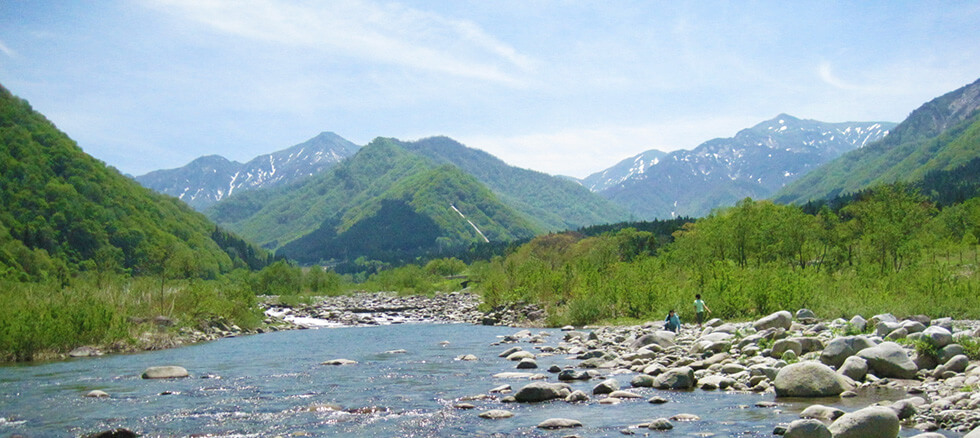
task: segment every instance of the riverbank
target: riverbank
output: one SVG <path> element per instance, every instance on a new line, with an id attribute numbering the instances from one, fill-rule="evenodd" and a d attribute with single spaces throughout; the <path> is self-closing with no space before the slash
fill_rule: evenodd
<path id="1" fill-rule="evenodd" d="M 875 430 L 854 435 L 895 438 L 900 427 L 922 431 L 921 438 L 936 437 L 927 433 L 942 429 L 962 433 L 980 428 L 980 366 L 976 359 L 980 323 L 922 316 L 900 320 L 886 313 L 866 320 L 861 317 L 823 321 L 804 309 L 794 316 L 785 310 L 751 322 L 727 323 L 714 318 L 701 328 L 685 324 L 679 333 L 664 331 L 660 322 L 628 327 L 598 327 L 588 331 L 567 331 L 558 345 L 540 345 L 547 340 L 524 331 L 504 339 L 509 342 L 526 343 L 529 347 L 512 347 L 501 356 L 520 363 L 517 368 L 532 372 L 525 377 L 544 380 L 522 387 L 500 401 L 514 403 L 560 400 L 570 403 L 624 404 L 637 397 L 616 377 L 631 376 L 628 385 L 632 388 L 654 388 L 675 391 L 710 391 L 772 393 L 774 402 L 764 402 L 756 406 L 777 409 L 789 402 L 812 404 L 802 411 L 800 421 L 776 426 L 773 433 L 802 436 L 849 436 L 847 430 Z M 551 367 L 550 374 L 534 374 L 536 358 L 562 354 L 579 360 L 576 366 L 563 368 Z M 886 407 L 856 406 L 852 413 L 820 404 L 874 394 L 874 405 Z M 624 428 L 623 434 L 635 434 L 639 428 L 669 427 L 671 421 L 699 421 L 682 415 L 677 418 L 662 418 Z M 565 383 L 583 380 L 596 381 L 593 393 L 571 392 Z M 664 403 L 665 397 L 654 397 L 650 403 Z M 799 434 L 802 429 L 817 431 L 807 435 Z M 966 436 L 980 436 L 980 430 Z"/>

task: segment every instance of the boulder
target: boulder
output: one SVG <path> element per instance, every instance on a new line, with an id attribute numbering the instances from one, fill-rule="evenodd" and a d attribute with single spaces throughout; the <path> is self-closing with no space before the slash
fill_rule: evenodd
<path id="1" fill-rule="evenodd" d="M 828 427 L 834 438 L 896 438 L 900 430 L 900 421 L 895 411 L 889 408 L 880 406 L 872 406 L 842 416 Z"/>
<path id="2" fill-rule="evenodd" d="M 179 378 L 185 378 L 189 376 L 188 372 L 185 368 L 178 366 L 154 366 L 146 369 L 142 375 L 142 379 L 156 379 Z"/>
<path id="3" fill-rule="evenodd" d="M 653 376 L 645 374 L 639 374 L 632 378 L 630 384 L 633 387 L 653 387 L 655 380 Z"/>
<path id="4" fill-rule="evenodd" d="M 714 390 L 716 389 L 725 390 L 734 385 L 736 381 L 730 377 L 718 375 L 711 375 L 702 378 L 697 381 L 697 385 L 704 390 Z"/>
<path id="5" fill-rule="evenodd" d="M 491 419 L 499 419 L 510 418 L 514 416 L 513 412 L 506 410 L 495 409 L 482 412 L 478 415 L 480 418 Z"/>
<path id="6" fill-rule="evenodd" d="M 851 379 L 858 382 L 863 381 L 868 371 L 868 365 L 866 360 L 857 356 L 852 356 L 847 358 L 838 370 L 838 373 Z"/>
<path id="7" fill-rule="evenodd" d="M 877 346 L 861 350 L 856 355 L 866 360 L 869 368 L 877 377 L 888 377 L 904 379 L 911 379 L 915 378 L 918 368 L 902 347 L 896 343 L 890 342 L 884 342 Z"/>
<path id="8" fill-rule="evenodd" d="M 569 403 L 582 402 L 586 402 L 590 400 L 590 397 L 584 392 L 580 390 L 576 390 L 568 395 L 564 400 Z"/>
<path id="9" fill-rule="evenodd" d="M 867 321 L 860 315 L 854 315 L 848 323 L 856 330 L 859 332 L 864 332 L 867 325 Z"/>
<path id="10" fill-rule="evenodd" d="M 523 387 L 514 394 L 515 400 L 519 402 L 540 402 L 554 399 L 567 397 L 569 395 L 568 384 L 541 382 L 533 382 Z"/>
<path id="11" fill-rule="evenodd" d="M 630 344 L 630 348 L 635 350 L 648 345 L 654 344 L 665 349 L 675 345 L 674 338 L 675 340 L 675 333 L 669 331 L 659 330 L 642 336 Z"/>
<path id="12" fill-rule="evenodd" d="M 525 358 L 520 361 L 516 367 L 518 369 L 534 369 L 538 368 L 537 362 L 532 358 Z"/>
<path id="13" fill-rule="evenodd" d="M 927 328 L 922 332 L 924 339 L 938 349 L 940 349 L 952 343 L 953 343 L 953 337 L 951 332 L 946 328 L 934 325 Z"/>
<path id="14" fill-rule="evenodd" d="M 950 359 L 958 355 L 966 354 L 964 347 L 962 345 L 954 343 L 946 346 L 939 350 L 937 359 L 939 363 L 943 364 L 947 363 Z"/>
<path id="15" fill-rule="evenodd" d="M 801 343 L 793 339 L 782 339 L 774 342 L 772 349 L 771 356 L 777 358 L 782 357 L 784 352 L 793 351 L 798 356 L 803 354 L 803 348 Z"/>
<path id="16" fill-rule="evenodd" d="M 790 339 L 797 342 L 801 345 L 802 350 L 802 354 L 805 354 L 811 352 L 823 350 L 825 346 L 823 342 L 820 338 L 811 336 L 804 336 L 800 337 L 795 337 Z"/>
<path id="17" fill-rule="evenodd" d="M 806 419 L 821 419 L 831 421 L 835 420 L 845 414 L 843 410 L 837 408 L 816 404 L 808 407 L 801 412 L 800 417 Z"/>
<path id="18" fill-rule="evenodd" d="M 949 371 L 960 373 L 964 372 L 969 364 L 969 358 L 965 355 L 961 354 L 951 358 L 949 361 L 944 364 L 944 368 Z"/>
<path id="19" fill-rule="evenodd" d="M 846 390 L 850 389 L 850 384 L 826 365 L 815 361 L 806 361 L 782 367 L 774 380 L 775 394 L 780 397 L 818 397 L 837 396 Z"/>
<path id="20" fill-rule="evenodd" d="M 855 355 L 858 351 L 875 346 L 873 342 L 866 337 L 862 336 L 848 336 L 834 339 L 826 345 L 820 356 L 820 361 L 825 364 L 838 368 L 842 365 L 846 358 Z"/>
<path id="21" fill-rule="evenodd" d="M 85 397 L 92 398 L 107 398 L 111 396 L 107 393 L 101 390 L 93 390 L 85 394 Z"/>
<path id="22" fill-rule="evenodd" d="M 605 394 L 609 394 L 619 389 L 620 385 L 618 381 L 614 379 L 608 379 L 601 382 L 594 387 L 592 392 L 594 395 Z"/>
<path id="23" fill-rule="evenodd" d="M 536 428 L 547 429 L 554 429 L 573 428 L 582 427 L 583 425 L 580 421 L 571 419 L 561 418 L 552 418 L 544 421 L 538 424 Z"/>
<path id="24" fill-rule="evenodd" d="M 649 422 L 647 425 L 647 428 L 653 430 L 660 430 L 660 431 L 673 429 L 673 424 L 666 418 L 659 418 Z"/>
<path id="25" fill-rule="evenodd" d="M 800 309 L 796 312 L 796 320 L 811 319 L 816 319 L 816 317 L 815 313 L 808 309 L 804 308 Z"/>
<path id="26" fill-rule="evenodd" d="M 694 370 L 690 367 L 685 366 L 683 367 L 669 369 L 655 378 L 653 387 L 660 389 L 689 389 L 694 387 L 696 383 L 696 379 L 694 374 Z"/>
<path id="27" fill-rule="evenodd" d="M 783 434 L 783 438 L 831 438 L 832 434 L 826 425 L 819 420 L 811 419 L 796 420 L 790 423 Z"/>
<path id="28" fill-rule="evenodd" d="M 782 328 L 786 330 L 789 330 L 792 324 L 793 317 L 791 313 L 787 311 L 779 311 L 758 320 L 753 323 L 753 327 L 758 331 L 765 330 L 771 328 Z"/>
<path id="29" fill-rule="evenodd" d="M 357 364 L 357 361 L 346 359 L 335 359 L 322 362 L 321 365 L 337 366 Z"/>

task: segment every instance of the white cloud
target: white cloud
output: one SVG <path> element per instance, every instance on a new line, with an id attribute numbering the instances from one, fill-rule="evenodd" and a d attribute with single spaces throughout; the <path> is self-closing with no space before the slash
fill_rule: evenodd
<path id="1" fill-rule="evenodd" d="M 300 3 L 283 0 L 258 0 L 243 2 L 224 0 L 148 0 L 157 8 L 206 25 L 223 33 L 253 40 L 342 54 L 375 62 L 518 86 L 523 85 L 522 75 L 534 68 L 534 61 L 486 32 L 473 22 L 453 19 L 395 4 L 379 5 L 359 0 L 334 1 L 325 3 Z"/>
<path id="2" fill-rule="evenodd" d="M 0 53 L 2 53 L 7 56 L 11 58 L 13 58 L 17 56 L 16 52 L 15 52 L 7 46 L 5 45 L 3 41 L 0 41 Z"/>

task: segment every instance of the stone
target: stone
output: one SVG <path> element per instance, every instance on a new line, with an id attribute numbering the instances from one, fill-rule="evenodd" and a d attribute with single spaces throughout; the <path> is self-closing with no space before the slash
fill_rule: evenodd
<path id="1" fill-rule="evenodd" d="M 778 397 L 819 397 L 838 396 L 846 390 L 850 389 L 850 385 L 830 368 L 822 363 L 814 361 L 806 361 L 785 366 L 779 370 L 774 381 L 775 392 Z"/>
<path id="2" fill-rule="evenodd" d="M 940 349 L 937 358 L 940 364 L 944 364 L 948 362 L 951 358 L 958 355 L 965 354 L 965 350 L 963 346 L 959 344 L 953 343 L 955 344 L 950 344 Z"/>
<path id="3" fill-rule="evenodd" d="M 843 337 L 835 338 L 826 345 L 820 356 L 820 361 L 827 365 L 838 368 L 842 365 L 846 358 L 855 355 L 858 351 L 875 346 L 867 337 L 861 336 L 849 336 Z"/>
<path id="4" fill-rule="evenodd" d="M 965 435 L 964 438 L 980 438 L 980 427 L 976 427 L 970 432 Z"/>
<path id="5" fill-rule="evenodd" d="M 868 367 L 877 377 L 888 377 L 904 379 L 911 379 L 915 378 L 918 368 L 901 346 L 893 342 L 884 342 L 877 346 L 859 351 L 857 355 L 867 361 Z"/>
<path id="6" fill-rule="evenodd" d="M 690 367 L 685 366 L 667 370 L 655 378 L 653 387 L 660 389 L 689 389 L 694 387 L 696 383 L 696 379 L 694 374 L 694 370 Z"/>
<path id="7" fill-rule="evenodd" d="M 567 369 L 561 371 L 558 375 L 558 381 L 587 380 L 591 379 L 592 375 L 585 371 L 581 371 L 575 370 Z"/>
<path id="8" fill-rule="evenodd" d="M 965 355 L 961 354 L 951 358 L 950 360 L 943 365 L 946 370 L 955 372 L 956 373 L 960 373 L 964 372 L 969 364 L 969 358 Z"/>
<path id="9" fill-rule="evenodd" d="M 841 416 L 828 427 L 834 438 L 894 438 L 898 436 L 900 429 L 900 421 L 895 411 L 889 408 L 880 406 L 872 406 Z"/>
<path id="10" fill-rule="evenodd" d="M 922 332 L 924 339 L 936 348 L 940 349 L 952 343 L 953 343 L 953 337 L 951 331 L 943 327 L 933 325 L 927 328 Z"/>
<path id="11" fill-rule="evenodd" d="M 653 420 L 648 423 L 647 428 L 653 430 L 668 430 L 673 429 L 673 424 L 666 418 L 659 418 L 654 420 Z"/>
<path id="12" fill-rule="evenodd" d="M 894 411 L 900 420 L 903 420 L 911 418 L 917 413 L 917 409 L 915 403 L 910 400 L 906 399 L 904 400 L 900 400 L 887 407 L 891 408 Z"/>
<path id="13" fill-rule="evenodd" d="M 648 403 L 653 404 L 664 404 L 668 402 L 668 400 L 667 399 L 660 396 L 655 396 L 649 399 L 648 398 Z"/>
<path id="14" fill-rule="evenodd" d="M 782 328 L 785 330 L 789 330 L 792 324 L 793 315 L 787 311 L 779 311 L 758 320 L 753 323 L 753 328 L 758 331 L 761 331 L 772 328 Z"/>
<path id="15" fill-rule="evenodd" d="M 93 390 L 85 394 L 85 397 L 92 398 L 107 398 L 111 395 L 101 390 Z"/>
<path id="16" fill-rule="evenodd" d="M 659 330 L 642 336 L 630 344 L 630 348 L 635 350 L 652 344 L 657 345 L 663 348 L 668 348 L 676 345 L 674 341 L 676 335 L 672 332 L 663 330 Z"/>
<path id="17" fill-rule="evenodd" d="M 699 421 L 702 419 L 698 416 L 693 414 L 681 413 L 682 414 L 677 414 L 669 418 L 671 421 L 680 422 L 690 422 Z"/>
<path id="18" fill-rule="evenodd" d="M 840 374 L 858 382 L 863 381 L 868 371 L 868 365 L 866 360 L 857 356 L 851 356 L 846 359 L 837 372 Z"/>
<path id="19" fill-rule="evenodd" d="M 68 353 L 69 357 L 84 357 L 101 356 L 103 353 L 98 349 L 94 347 L 90 346 L 83 346 L 75 348 Z"/>
<path id="20" fill-rule="evenodd" d="M 505 358 L 506 358 L 512 354 L 517 352 L 519 351 L 523 351 L 523 347 L 515 346 L 504 351 L 499 354 L 498 357 Z"/>
<path id="21" fill-rule="evenodd" d="M 475 355 L 471 354 L 464 354 L 466 355 L 461 355 L 455 358 L 455 360 L 460 361 L 477 361 L 478 359 Z"/>
<path id="22" fill-rule="evenodd" d="M 134 432 L 124 428 L 120 428 L 113 430 L 100 432 L 87 435 L 84 435 L 83 438 L 134 438 L 140 436 Z"/>
<path id="23" fill-rule="evenodd" d="M 779 339 L 773 345 L 771 355 L 773 357 L 782 357 L 783 353 L 789 351 L 793 351 L 797 357 L 798 356 L 803 354 L 803 348 L 801 343 L 793 339 Z"/>
<path id="24" fill-rule="evenodd" d="M 586 402 L 590 400 L 590 397 L 584 392 L 580 390 L 576 390 L 568 395 L 564 400 L 569 403 L 582 402 Z"/>
<path id="25" fill-rule="evenodd" d="M 520 361 L 516 367 L 518 369 L 534 369 L 538 368 L 538 364 L 534 359 L 530 358 L 525 358 Z"/>
<path id="26" fill-rule="evenodd" d="M 495 420 L 500 419 L 510 418 L 514 416 L 513 412 L 506 410 L 495 409 L 482 412 L 478 415 L 480 418 L 491 419 Z"/>
<path id="27" fill-rule="evenodd" d="M 861 315 L 856 315 L 850 319 L 848 323 L 858 332 L 864 332 L 866 328 L 867 322 Z"/>
<path id="28" fill-rule="evenodd" d="M 630 384 L 633 387 L 653 387 L 655 380 L 653 376 L 645 374 L 639 374 L 631 379 Z"/>
<path id="29" fill-rule="evenodd" d="M 844 411 L 840 409 L 817 404 L 808 407 L 801 412 L 800 417 L 806 419 L 820 419 L 832 421 L 844 415 Z"/>
<path id="30" fill-rule="evenodd" d="M 618 381 L 614 379 L 608 379 L 601 382 L 594 387 L 592 393 L 595 395 L 605 394 L 609 394 L 619 389 L 620 385 Z"/>
<path id="31" fill-rule="evenodd" d="M 580 421 L 571 419 L 561 418 L 552 418 L 544 421 L 538 424 L 536 428 L 547 429 L 556 429 L 573 428 L 582 427 L 583 425 Z"/>
<path id="32" fill-rule="evenodd" d="M 811 419 L 802 419 L 791 422 L 787 427 L 783 434 L 783 438 L 831 438 L 832 434 L 826 425 L 819 420 Z"/>
<path id="33" fill-rule="evenodd" d="M 520 361 L 524 359 L 533 359 L 536 357 L 533 353 L 526 351 L 517 351 L 507 356 L 506 359 L 512 361 Z"/>
<path id="34" fill-rule="evenodd" d="M 635 399 L 642 398 L 642 396 L 638 394 L 631 392 L 622 390 L 618 390 L 608 394 L 608 397 L 612 398 L 625 399 Z"/>
<path id="35" fill-rule="evenodd" d="M 704 390 L 712 390 L 719 389 L 724 391 L 735 384 L 735 380 L 727 376 L 715 375 L 711 375 L 697 380 L 697 386 Z"/>
<path id="36" fill-rule="evenodd" d="M 808 309 L 804 308 L 797 310 L 795 317 L 796 316 L 797 321 L 798 320 L 807 319 L 816 319 L 816 317 L 815 313 Z"/>
<path id="37" fill-rule="evenodd" d="M 558 398 L 565 398 L 568 394 L 568 385 L 558 383 L 538 382 L 534 382 L 523 387 L 514 394 L 516 401 L 521 402 L 538 402 L 550 400 Z"/>
<path id="38" fill-rule="evenodd" d="M 146 369 L 142 375 L 142 379 L 157 379 L 180 378 L 185 378 L 189 376 L 188 372 L 185 368 L 178 366 L 154 366 Z"/>
<path id="39" fill-rule="evenodd" d="M 335 359 L 322 362 L 321 365 L 340 366 L 357 364 L 358 362 L 353 360 L 345 359 Z"/>

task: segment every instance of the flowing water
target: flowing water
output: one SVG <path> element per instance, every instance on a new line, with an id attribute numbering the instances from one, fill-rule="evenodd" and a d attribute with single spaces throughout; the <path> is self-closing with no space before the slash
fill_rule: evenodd
<path id="1" fill-rule="evenodd" d="M 515 364 L 496 356 L 511 345 L 489 345 L 499 337 L 516 332 L 513 328 L 442 324 L 407 324 L 390 326 L 288 331 L 228 339 L 171 350 L 39 364 L 0 366 L 0 436 L 52 437 L 75 436 L 123 427 L 151 437 L 213 436 L 222 437 L 327 436 L 373 437 L 490 436 L 561 437 L 572 433 L 585 437 L 622 436 L 622 430 L 653 419 L 687 412 L 701 417 L 701 422 L 674 422 L 675 428 L 663 436 L 710 436 L 769 437 L 777 424 L 797 419 L 800 411 L 814 401 L 780 402 L 776 408 L 756 408 L 757 401 L 774 401 L 773 394 L 735 394 L 712 391 L 661 391 L 648 388 L 633 389 L 645 398 L 614 405 L 564 403 L 504 404 L 492 399 L 469 401 L 476 410 L 456 409 L 460 398 L 488 393 L 490 389 L 507 383 L 518 389 L 529 381 L 495 379 L 493 374 L 515 370 Z M 190 379 L 144 380 L 139 376 L 148 366 L 179 365 L 190 371 Z M 538 423 L 553 416 L 580 420 L 585 426 L 570 432 L 536 429 Z M 851 411 L 870 403 L 873 395 L 851 399 L 831 399 L 818 402 Z M 487 420 L 476 416 L 487 409 L 508 409 L 516 415 L 511 419 Z M 542 371 L 553 364 L 570 366 L 578 362 L 563 355 L 538 358 Z M 340 357 L 357 361 L 356 365 L 328 366 L 319 363 Z M 111 398 L 87 398 L 83 395 L 96 388 L 110 394 Z M 597 381 L 574 383 L 573 388 L 590 392 Z M 647 404 L 646 399 L 658 394 L 670 401 L 661 405 Z M 477 362 L 454 360 L 465 353 L 478 356 Z M 632 375 L 613 376 L 626 388 Z M 550 345 L 558 344 L 562 334 L 552 330 Z M 639 436 L 661 434 L 643 429 L 632 429 Z M 901 436 L 912 436 L 918 432 L 904 429 Z"/>

